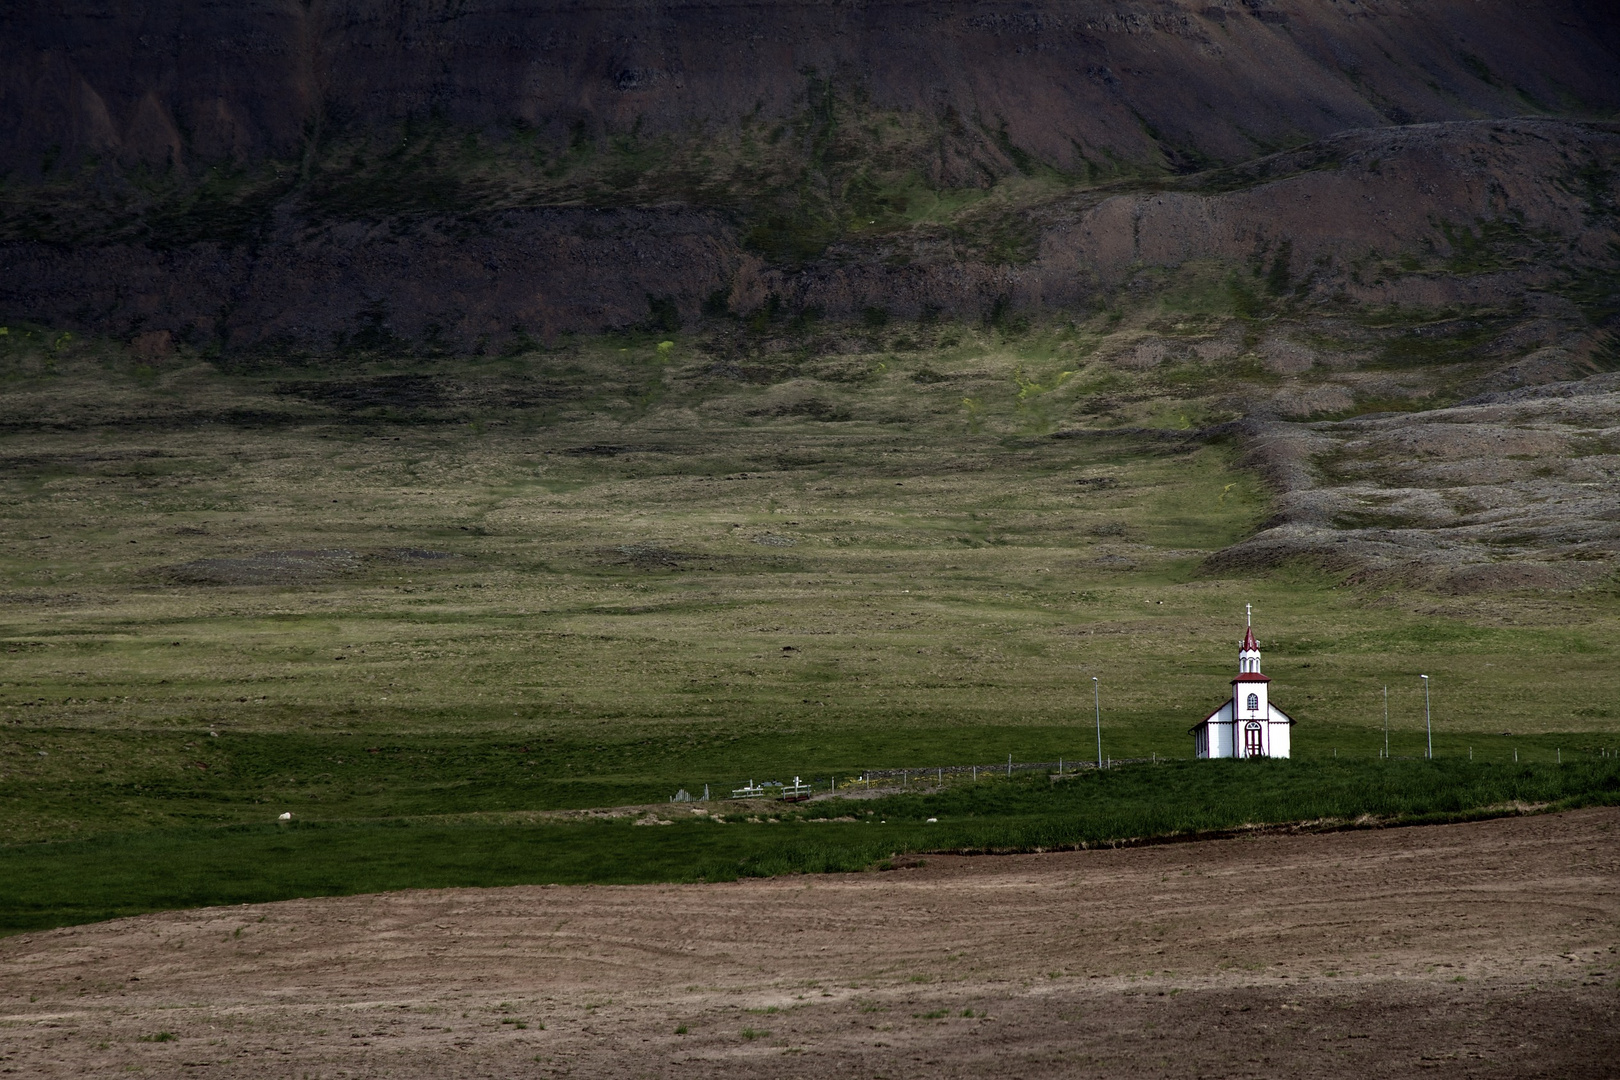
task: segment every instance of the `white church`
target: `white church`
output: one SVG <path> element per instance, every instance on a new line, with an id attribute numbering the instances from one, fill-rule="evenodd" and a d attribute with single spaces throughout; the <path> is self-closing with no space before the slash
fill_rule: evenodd
<path id="1" fill-rule="evenodd" d="M 1261 673 L 1261 653 L 1253 633 L 1251 608 L 1245 637 L 1239 652 L 1239 674 L 1232 680 L 1233 696 L 1189 731 L 1194 736 L 1195 758 L 1286 758 L 1290 756 L 1290 730 L 1295 721 L 1269 701 L 1269 678 Z"/>

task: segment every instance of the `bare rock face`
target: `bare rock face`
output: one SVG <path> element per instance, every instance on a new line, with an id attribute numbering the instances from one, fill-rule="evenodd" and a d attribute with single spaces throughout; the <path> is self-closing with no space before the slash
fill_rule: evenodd
<path id="1" fill-rule="evenodd" d="M 1041 262 L 1086 264 L 1106 280 L 1120 280 L 1138 266 L 1173 266 L 1201 258 L 1278 260 L 1284 286 L 1308 279 L 1320 290 L 1344 290 L 1357 302 L 1432 305 L 1481 298 L 1491 290 L 1490 271 L 1528 269 L 1530 249 L 1470 261 L 1460 257 L 1484 224 L 1511 221 L 1510 232 L 1545 230 L 1562 238 L 1561 255 L 1604 259 L 1611 234 L 1601 226 L 1614 191 L 1612 178 L 1591 189 L 1579 179 L 1583 169 L 1607 173 L 1620 151 L 1620 129 L 1540 121 L 1416 125 L 1394 130 L 1349 132 L 1293 153 L 1278 155 L 1231 174 L 1254 182 L 1224 195 L 1191 189 L 1114 197 L 1052 225 L 1042 239 Z M 1428 241 L 1438 259 L 1429 265 L 1381 266 L 1380 262 Z"/>
<path id="2" fill-rule="evenodd" d="M 228 349 L 274 347 L 321 353 L 350 345 L 471 350 L 524 333 L 547 338 L 564 331 L 622 326 L 647 317 L 649 296 L 666 295 L 677 282 L 689 304 L 727 284 L 742 256 L 723 218 L 701 211 L 539 209 L 496 213 L 473 224 L 444 217 L 416 220 L 408 226 L 354 222 L 310 236 L 296 224 L 256 246 L 201 243 L 169 251 L 128 244 L 63 249 L 43 244 L 18 244 L 2 249 L 7 281 L 0 285 L 0 304 L 46 322 L 119 334 L 140 327 L 163 327 L 191 341 L 216 341 Z"/>

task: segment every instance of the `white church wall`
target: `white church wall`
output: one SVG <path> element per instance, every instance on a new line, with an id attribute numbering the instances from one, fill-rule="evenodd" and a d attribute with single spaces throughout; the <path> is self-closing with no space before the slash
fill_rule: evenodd
<path id="1" fill-rule="evenodd" d="M 1288 717 L 1273 705 L 1269 710 L 1271 723 L 1269 723 L 1271 743 L 1270 754 L 1275 757 L 1286 758 L 1291 756 L 1291 726 Z"/>
<path id="2" fill-rule="evenodd" d="M 1259 682 L 1240 682 L 1234 687 L 1234 698 L 1242 704 L 1239 710 L 1239 720 L 1262 719 L 1267 716 L 1270 708 L 1269 701 L 1268 684 Z M 1249 708 L 1249 700 L 1253 696 L 1255 703 L 1253 708 Z"/>

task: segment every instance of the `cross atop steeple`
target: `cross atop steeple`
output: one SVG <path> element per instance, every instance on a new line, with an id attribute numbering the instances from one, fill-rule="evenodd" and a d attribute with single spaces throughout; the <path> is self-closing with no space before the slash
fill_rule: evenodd
<path id="1" fill-rule="evenodd" d="M 1246 604 L 1246 626 L 1252 628 L 1252 603 Z"/>

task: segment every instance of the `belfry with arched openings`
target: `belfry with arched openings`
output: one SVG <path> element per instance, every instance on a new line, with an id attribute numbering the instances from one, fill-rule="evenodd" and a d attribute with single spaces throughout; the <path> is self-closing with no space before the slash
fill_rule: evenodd
<path id="1" fill-rule="evenodd" d="M 1269 678 L 1261 673 L 1261 653 L 1252 629 L 1252 608 L 1250 604 L 1245 637 L 1239 652 L 1239 672 L 1232 682 L 1232 696 L 1217 709 L 1191 728 L 1196 758 L 1286 758 L 1290 756 L 1291 728 L 1296 722 L 1269 700 Z"/>

